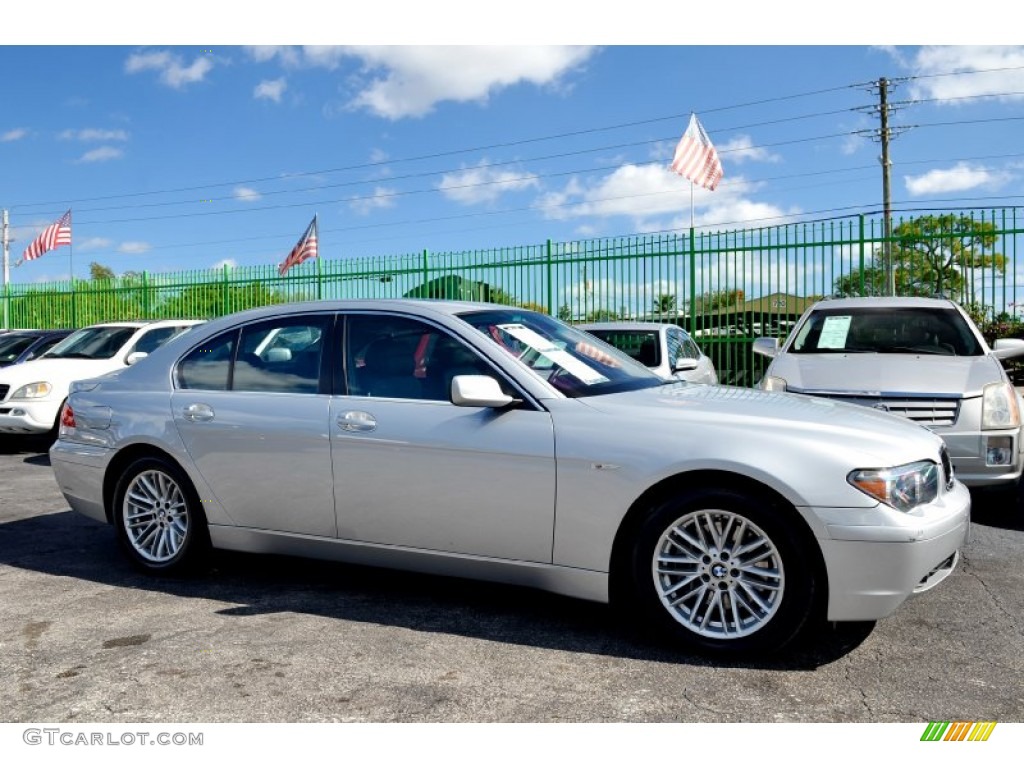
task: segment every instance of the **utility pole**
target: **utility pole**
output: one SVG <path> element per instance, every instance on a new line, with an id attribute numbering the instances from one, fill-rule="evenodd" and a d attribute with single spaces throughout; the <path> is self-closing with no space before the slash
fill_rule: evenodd
<path id="1" fill-rule="evenodd" d="M 895 277 L 895 271 L 892 259 L 891 237 L 892 233 L 890 179 L 891 163 L 889 152 L 890 129 L 889 129 L 888 80 L 883 77 L 878 80 L 879 95 L 881 157 L 883 176 L 883 234 L 884 238 L 883 247 L 883 256 L 885 265 L 886 289 L 889 296 L 896 296 Z"/>
<path id="2" fill-rule="evenodd" d="M 5 330 L 10 328 L 9 285 L 10 280 L 9 269 L 9 214 L 7 209 L 3 209 L 2 214 L 2 234 L 0 234 L 2 241 L 3 293 L 3 322 L 2 326 Z"/>

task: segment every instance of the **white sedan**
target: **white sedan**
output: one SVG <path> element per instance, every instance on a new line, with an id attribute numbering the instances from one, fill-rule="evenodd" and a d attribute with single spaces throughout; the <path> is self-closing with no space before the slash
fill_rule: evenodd
<path id="1" fill-rule="evenodd" d="M 151 322 L 124 322 L 94 325 L 74 332 L 37 359 L 0 369 L 0 439 L 5 435 L 50 435 L 56 439 L 60 409 L 66 399 L 72 382 L 81 379 L 93 378 L 125 368 L 185 330 L 201 322 L 197 320 L 164 320 Z"/>
<path id="2" fill-rule="evenodd" d="M 665 379 L 676 379 L 705 384 L 718 384 L 718 378 L 713 362 L 681 327 L 672 324 L 645 322 L 603 322 L 580 324 L 579 328 L 625 352 Z"/>

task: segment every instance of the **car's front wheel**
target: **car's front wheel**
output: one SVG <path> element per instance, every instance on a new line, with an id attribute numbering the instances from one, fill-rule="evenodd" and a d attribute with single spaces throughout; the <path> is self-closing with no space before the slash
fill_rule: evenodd
<path id="1" fill-rule="evenodd" d="M 791 641 L 804 627 L 813 609 L 818 589 L 809 553 L 802 551 L 791 514 L 753 496 L 726 488 L 689 491 L 651 509 L 632 542 L 631 563 L 631 599 L 660 635 L 670 637 L 701 650 L 747 653 L 775 651 Z"/>
<path id="2" fill-rule="evenodd" d="M 208 533 L 204 514 L 191 484 L 178 467 L 160 458 L 148 457 L 133 462 L 121 474 L 115 490 L 113 516 L 122 545 L 135 563 L 144 570 L 156 573 L 182 572 L 198 564 L 208 549 Z"/>

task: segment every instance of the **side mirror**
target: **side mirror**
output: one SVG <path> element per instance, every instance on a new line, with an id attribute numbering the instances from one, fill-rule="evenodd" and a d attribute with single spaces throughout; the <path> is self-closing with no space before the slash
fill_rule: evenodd
<path id="1" fill-rule="evenodd" d="M 773 358 L 777 356 L 780 348 L 779 340 L 776 338 L 758 338 L 754 340 L 752 349 L 755 354 L 759 354 L 769 358 Z"/>
<path id="2" fill-rule="evenodd" d="M 451 386 L 451 402 L 457 406 L 472 407 L 503 408 L 517 401 L 509 396 L 502 392 L 499 382 L 491 376 L 477 375 L 458 375 L 453 378 Z"/>
<path id="3" fill-rule="evenodd" d="M 998 359 L 1006 359 L 1018 356 L 1024 354 L 1024 340 L 1013 338 L 996 339 L 993 346 L 994 356 Z"/>
<path id="4" fill-rule="evenodd" d="M 138 351 L 130 353 L 125 359 L 126 365 L 130 366 L 143 359 L 147 357 L 149 353 Z"/>
<path id="5" fill-rule="evenodd" d="M 680 357 L 675 362 L 673 366 L 673 372 L 682 372 L 696 370 L 700 361 L 692 358 Z"/>

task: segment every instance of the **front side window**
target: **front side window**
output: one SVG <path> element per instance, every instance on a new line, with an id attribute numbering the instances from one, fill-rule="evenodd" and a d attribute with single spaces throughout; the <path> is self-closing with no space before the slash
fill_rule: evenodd
<path id="1" fill-rule="evenodd" d="M 440 329 L 416 319 L 398 316 L 351 314 L 346 319 L 348 340 L 345 364 L 347 393 L 352 396 L 449 401 L 452 381 L 458 375 L 487 375 L 498 379 L 507 394 L 514 394 L 493 367 L 463 342 Z"/>
<path id="2" fill-rule="evenodd" d="M 137 340 L 128 353 L 140 352 L 150 354 L 162 345 L 192 326 L 169 326 L 165 327 L 155 328 L 147 331 Z"/>
<path id="3" fill-rule="evenodd" d="M 8 336 L 0 336 L 0 363 L 10 363 L 16 360 L 36 339 L 31 336 L 10 335 Z"/>
<path id="4" fill-rule="evenodd" d="M 799 328 L 789 351 L 797 354 L 858 353 L 943 355 L 950 356 L 976 356 L 984 354 L 981 345 L 961 314 L 953 308 L 903 307 L 847 307 L 816 309 Z"/>

